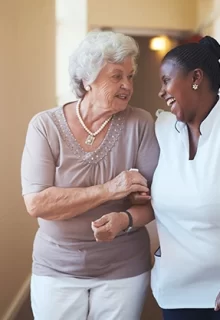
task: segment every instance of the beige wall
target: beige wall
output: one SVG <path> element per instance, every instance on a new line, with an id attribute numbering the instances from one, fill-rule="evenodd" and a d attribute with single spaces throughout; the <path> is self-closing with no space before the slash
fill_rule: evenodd
<path id="1" fill-rule="evenodd" d="M 183 30 L 190 30 L 195 28 L 196 24 L 196 0 L 152 0 L 104 0 L 88 0 L 88 24 L 90 29 L 96 26 L 118 27 L 149 28 Z"/>
<path id="2" fill-rule="evenodd" d="M 41 0 L 35 1 L 21 0 L 19 1 L 0 1 L 0 41 L 1 45 L 0 56 L 0 94 L 1 100 L 0 107 L 1 111 L 0 140 L 1 151 L 0 162 L 0 262 L 0 320 L 31 270 L 31 253 L 33 239 L 37 223 L 26 214 L 21 196 L 20 179 L 20 161 L 27 125 L 32 115 L 41 110 L 54 106 L 55 100 L 55 33 L 54 0 Z"/>

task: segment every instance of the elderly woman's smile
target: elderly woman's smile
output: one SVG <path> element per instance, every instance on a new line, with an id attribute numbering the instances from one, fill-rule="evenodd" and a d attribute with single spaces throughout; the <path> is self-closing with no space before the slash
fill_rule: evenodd
<path id="1" fill-rule="evenodd" d="M 129 94 L 117 94 L 116 97 L 122 100 L 128 100 Z"/>

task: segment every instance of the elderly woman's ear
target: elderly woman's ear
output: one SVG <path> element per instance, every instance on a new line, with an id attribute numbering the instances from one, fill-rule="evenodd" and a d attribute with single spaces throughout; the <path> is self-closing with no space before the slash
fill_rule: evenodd
<path id="1" fill-rule="evenodd" d="M 85 89 L 87 92 L 91 90 L 91 86 L 90 85 L 86 85 L 85 88 Z"/>
<path id="2" fill-rule="evenodd" d="M 82 81 L 82 85 L 83 85 L 85 91 L 88 92 L 91 90 L 91 85 L 88 85 L 90 84 L 86 81 Z"/>

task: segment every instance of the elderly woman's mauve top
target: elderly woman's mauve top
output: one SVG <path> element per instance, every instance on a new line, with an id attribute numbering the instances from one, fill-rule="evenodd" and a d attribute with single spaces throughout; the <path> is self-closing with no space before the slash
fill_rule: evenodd
<path id="1" fill-rule="evenodd" d="M 64 188 L 87 187 L 102 184 L 112 179 L 123 171 L 132 168 L 138 168 L 140 172 L 150 183 L 158 160 L 159 149 L 154 132 L 154 122 L 149 113 L 141 109 L 128 106 L 126 110 L 115 115 L 112 120 L 108 131 L 103 141 L 95 152 L 85 152 L 73 136 L 66 121 L 62 107 L 51 109 L 37 115 L 31 120 L 28 130 L 22 163 L 22 179 L 23 195 L 38 192 L 53 186 Z M 144 227 L 129 233 L 122 233 L 111 242 L 103 243 L 96 242 L 91 227 L 91 222 L 99 218 L 106 213 L 123 211 L 131 206 L 129 199 L 125 198 L 124 200 L 110 201 L 69 220 L 57 221 L 38 219 L 39 225 L 34 244 L 33 259 L 33 273 L 37 275 L 56 276 L 60 275 L 81 278 L 87 278 L 96 277 L 110 279 L 124 278 L 138 275 L 150 269 L 150 251 L 148 233 Z"/>

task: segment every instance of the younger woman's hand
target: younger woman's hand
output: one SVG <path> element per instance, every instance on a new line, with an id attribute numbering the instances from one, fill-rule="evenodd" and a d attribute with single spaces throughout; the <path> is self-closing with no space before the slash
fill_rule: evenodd
<path id="1" fill-rule="evenodd" d="M 146 204 L 151 200 L 151 196 L 150 196 L 149 192 L 138 192 L 134 193 L 131 193 L 129 196 L 130 202 L 131 200 L 132 205 L 142 205 Z"/>

